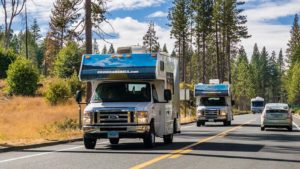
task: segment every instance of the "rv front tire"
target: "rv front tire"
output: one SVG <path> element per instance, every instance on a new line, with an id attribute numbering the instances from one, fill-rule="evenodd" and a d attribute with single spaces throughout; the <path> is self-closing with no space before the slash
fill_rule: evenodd
<path id="1" fill-rule="evenodd" d="M 163 138 L 165 144 L 169 144 L 173 143 L 173 134 L 168 134 L 170 135 L 164 135 Z"/>
<path id="2" fill-rule="evenodd" d="M 119 138 L 110 138 L 109 140 L 112 145 L 115 145 L 119 143 Z"/>
<path id="3" fill-rule="evenodd" d="M 150 125 L 150 131 L 146 133 L 145 134 L 143 141 L 145 146 L 145 147 L 149 148 L 153 148 L 155 145 L 155 136 L 154 125 L 152 122 Z"/>
<path id="4" fill-rule="evenodd" d="M 89 138 L 85 136 L 84 137 L 84 145 L 86 149 L 95 149 L 96 144 L 97 140 L 98 139 L 93 138 Z"/>

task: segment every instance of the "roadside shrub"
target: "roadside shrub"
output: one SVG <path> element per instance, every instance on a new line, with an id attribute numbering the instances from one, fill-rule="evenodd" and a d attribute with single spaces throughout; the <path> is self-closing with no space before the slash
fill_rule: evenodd
<path id="1" fill-rule="evenodd" d="M 35 93 L 37 89 L 37 85 L 39 78 L 39 76 L 37 68 L 33 66 L 32 62 L 22 57 L 18 57 L 11 65 L 10 63 L 7 73 L 7 77 L 8 91 L 11 95 L 12 94 L 27 96 L 33 96 Z"/>
<path id="2" fill-rule="evenodd" d="M 5 50 L 0 48 L 0 79 L 2 78 L 6 78 L 7 76 L 6 72 L 8 69 L 9 65 L 15 61 L 16 57 L 16 56 L 11 50 L 5 51 L 3 51 Z"/>
<path id="3" fill-rule="evenodd" d="M 77 90 L 82 90 L 82 83 L 80 82 L 77 74 L 75 70 L 74 72 L 70 78 L 68 80 L 68 84 L 70 88 L 71 94 L 74 95 L 75 95 Z"/>
<path id="4" fill-rule="evenodd" d="M 53 105 L 57 105 L 59 103 L 66 103 L 68 99 L 69 99 L 71 94 L 70 89 L 66 81 L 67 80 L 61 79 L 55 79 L 48 85 L 48 89 L 46 90 L 45 97 L 48 102 Z"/>

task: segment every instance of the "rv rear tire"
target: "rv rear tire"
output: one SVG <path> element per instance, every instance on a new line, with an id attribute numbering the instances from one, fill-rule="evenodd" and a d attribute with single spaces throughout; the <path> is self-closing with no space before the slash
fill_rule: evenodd
<path id="1" fill-rule="evenodd" d="M 168 134 L 170 135 L 164 135 L 163 138 L 165 144 L 169 144 L 173 143 L 173 134 Z"/>

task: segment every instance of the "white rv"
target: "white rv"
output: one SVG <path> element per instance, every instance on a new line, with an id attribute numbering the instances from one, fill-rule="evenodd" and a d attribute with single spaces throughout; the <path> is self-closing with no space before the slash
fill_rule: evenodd
<path id="1" fill-rule="evenodd" d="M 251 99 L 251 110 L 253 114 L 258 113 L 262 113 L 262 112 L 264 108 L 264 99 L 261 97 L 258 97 Z"/>
<path id="2" fill-rule="evenodd" d="M 231 86 L 227 83 L 220 84 L 218 79 L 214 79 L 216 80 L 210 80 L 210 84 L 204 84 L 200 83 L 196 85 L 195 86 L 195 91 L 194 93 L 196 98 L 197 112 L 197 126 L 205 125 L 206 122 L 223 122 L 224 125 L 231 125 L 231 121 L 233 120 L 233 116 L 232 107 L 234 103 L 231 98 L 230 87 Z"/>
<path id="3" fill-rule="evenodd" d="M 150 147 L 155 146 L 155 136 L 162 137 L 165 143 L 172 143 L 173 139 L 173 134 L 180 132 L 179 109 L 179 81 L 178 60 L 169 56 L 165 53 L 146 53 L 142 48 L 132 47 L 127 47 L 123 48 L 119 48 L 117 54 L 106 54 L 102 55 L 98 54 L 93 55 L 87 54 L 82 57 L 81 67 L 79 76 L 81 81 L 91 82 L 92 86 L 92 98 L 84 110 L 83 115 L 84 144 L 87 149 L 94 149 L 96 144 L 97 139 L 108 138 L 111 144 L 118 144 L 121 138 L 142 138 L 145 146 Z"/>

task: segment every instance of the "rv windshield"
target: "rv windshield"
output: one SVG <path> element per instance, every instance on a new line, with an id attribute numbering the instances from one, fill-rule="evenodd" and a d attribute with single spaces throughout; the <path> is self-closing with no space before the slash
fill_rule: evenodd
<path id="1" fill-rule="evenodd" d="M 226 104 L 225 97 L 203 97 L 202 99 L 201 97 L 200 104 L 203 106 L 226 106 Z"/>
<path id="2" fill-rule="evenodd" d="M 264 102 L 262 101 L 253 101 L 252 103 L 252 107 L 264 107 Z"/>
<path id="3" fill-rule="evenodd" d="M 148 83 L 138 83 L 116 82 L 114 83 L 103 83 L 98 85 L 92 99 L 92 102 L 149 102 L 151 101 L 151 97 L 150 86 Z"/>

